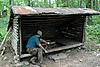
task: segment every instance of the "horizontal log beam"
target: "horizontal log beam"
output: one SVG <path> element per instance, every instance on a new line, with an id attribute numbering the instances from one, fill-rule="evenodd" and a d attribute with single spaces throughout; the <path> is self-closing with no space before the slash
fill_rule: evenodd
<path id="1" fill-rule="evenodd" d="M 83 43 L 77 43 L 79 44 L 69 45 L 65 46 L 53 49 L 49 50 L 48 49 L 48 53 L 58 51 L 71 48 L 77 47 L 83 45 Z"/>

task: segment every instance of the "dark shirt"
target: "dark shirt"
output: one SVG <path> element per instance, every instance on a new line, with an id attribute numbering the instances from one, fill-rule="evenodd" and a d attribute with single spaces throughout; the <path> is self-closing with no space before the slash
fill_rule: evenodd
<path id="1" fill-rule="evenodd" d="M 31 37 L 30 37 L 26 46 L 26 48 L 36 48 L 40 43 L 40 42 L 39 38 L 35 35 Z"/>

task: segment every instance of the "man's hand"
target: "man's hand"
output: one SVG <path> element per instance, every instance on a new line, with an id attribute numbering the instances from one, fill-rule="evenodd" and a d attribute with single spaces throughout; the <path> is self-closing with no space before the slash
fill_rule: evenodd
<path id="1" fill-rule="evenodd" d="M 40 40 L 40 41 L 45 43 L 46 44 L 50 44 L 50 42 L 45 41 L 47 40 L 41 39 Z"/>
<path id="2" fill-rule="evenodd" d="M 44 50 L 45 53 L 47 53 L 47 50 L 40 44 L 39 43 L 39 47 Z"/>
<path id="3" fill-rule="evenodd" d="M 50 44 L 50 42 L 46 42 L 46 44 Z"/>
<path id="4" fill-rule="evenodd" d="M 46 51 L 45 49 L 45 53 L 48 53 L 47 49 Z"/>

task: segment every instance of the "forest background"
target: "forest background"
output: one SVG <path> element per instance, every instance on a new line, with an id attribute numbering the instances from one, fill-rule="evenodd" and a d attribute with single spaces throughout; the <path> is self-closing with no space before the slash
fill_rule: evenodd
<path id="1" fill-rule="evenodd" d="M 0 0 L 0 42 L 2 41 L 7 31 L 6 31 L 10 15 L 10 12 L 11 6 L 24 6 L 39 7 L 45 7 L 49 8 L 48 7 L 52 8 L 56 8 L 56 7 L 60 8 L 64 7 L 62 8 L 90 8 L 95 10 L 100 11 L 100 0 Z M 94 16 L 88 17 L 88 21 L 86 25 L 86 31 L 85 29 L 86 35 L 86 42 L 94 44 L 96 43 L 96 44 L 100 43 L 100 15 L 96 15 Z"/>

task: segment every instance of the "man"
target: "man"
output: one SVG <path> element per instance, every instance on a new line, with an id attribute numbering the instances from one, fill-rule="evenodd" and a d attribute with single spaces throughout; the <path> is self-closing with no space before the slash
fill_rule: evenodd
<path id="1" fill-rule="evenodd" d="M 37 56 L 37 60 L 38 63 L 42 63 L 43 59 L 43 54 L 42 56 L 44 50 L 45 53 L 47 53 L 47 51 L 42 45 L 40 41 L 45 42 L 43 43 L 48 44 L 50 43 L 45 41 L 45 40 L 39 38 L 42 36 L 42 32 L 39 30 L 38 29 L 37 35 L 35 35 L 29 38 L 28 42 L 26 46 L 27 50 L 27 52 L 33 55 L 33 56 Z M 30 61 L 33 63 L 34 63 L 34 61 L 36 58 L 33 57 Z M 42 50 L 43 50 L 43 51 L 42 52 Z"/>

